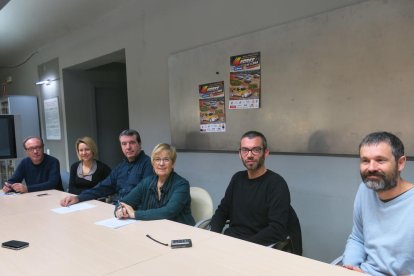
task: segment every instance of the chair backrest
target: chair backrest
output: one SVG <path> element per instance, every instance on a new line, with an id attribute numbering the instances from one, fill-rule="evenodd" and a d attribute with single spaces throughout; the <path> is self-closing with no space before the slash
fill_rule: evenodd
<path id="1" fill-rule="evenodd" d="M 63 188 L 63 191 L 68 192 L 69 188 L 69 180 L 70 176 L 69 172 L 65 171 L 61 171 L 60 173 L 61 175 L 62 184 Z"/>
<path id="2" fill-rule="evenodd" d="M 191 211 L 196 223 L 204 219 L 211 218 L 213 214 L 213 203 L 211 197 L 208 192 L 204 189 L 199 187 L 190 187 L 191 203 Z"/>
<path id="3" fill-rule="evenodd" d="M 292 206 L 290 206 L 288 223 L 288 227 L 287 231 L 291 241 L 289 244 L 291 253 L 297 254 L 298 255 L 302 255 L 303 251 L 302 244 L 302 239 L 301 228 L 299 220 L 297 215 Z"/>

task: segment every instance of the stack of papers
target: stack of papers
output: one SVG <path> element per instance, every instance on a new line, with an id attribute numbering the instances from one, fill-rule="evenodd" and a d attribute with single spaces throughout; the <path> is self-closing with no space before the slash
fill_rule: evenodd
<path id="1" fill-rule="evenodd" d="M 133 219 L 118 219 L 114 217 L 115 218 L 112 218 L 96 222 L 94 223 L 97 225 L 99 225 L 107 227 L 114 229 L 137 222 L 137 220 Z"/>
<path id="2" fill-rule="evenodd" d="M 67 207 L 63 207 L 57 208 L 52 209 L 52 211 L 57 213 L 60 214 L 64 214 L 82 210 L 88 209 L 96 207 L 95 205 L 87 203 L 79 203 L 77 204 L 71 205 Z"/>
<path id="3" fill-rule="evenodd" d="M 99 225 L 114 229 L 118 228 L 137 222 L 137 220 L 133 219 L 118 219 L 114 217 L 112 218 L 107 219 L 100 221 L 94 223 L 97 225 Z M 88 209 L 96 207 L 95 205 L 88 203 L 79 203 L 77 204 L 71 205 L 67 207 L 63 207 L 51 209 L 54 212 L 60 214 L 65 214 L 69 213 Z"/>
<path id="4" fill-rule="evenodd" d="M 12 192 L 6 193 L 5 194 L 3 190 L 0 190 L 0 196 L 15 196 L 20 194 L 18 193 Z"/>

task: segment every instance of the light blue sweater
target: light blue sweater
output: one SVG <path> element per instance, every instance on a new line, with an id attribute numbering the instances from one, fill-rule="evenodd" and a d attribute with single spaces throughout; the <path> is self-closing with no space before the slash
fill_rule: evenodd
<path id="1" fill-rule="evenodd" d="M 357 266 L 370 275 L 410 275 L 414 274 L 414 189 L 409 190 L 391 201 L 384 202 L 379 199 L 376 192 L 366 187 L 365 184 L 361 183 L 354 203 L 353 228 L 347 242 L 343 258 L 343 264 Z"/>

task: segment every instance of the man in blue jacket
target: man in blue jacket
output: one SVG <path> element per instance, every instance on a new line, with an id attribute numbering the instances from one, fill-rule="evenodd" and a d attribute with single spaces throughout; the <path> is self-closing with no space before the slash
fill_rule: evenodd
<path id="1" fill-rule="evenodd" d="M 44 153 L 44 145 L 43 140 L 39 137 L 29 136 L 22 142 L 27 155 L 20 163 L 11 178 L 4 184 L 3 189 L 4 193 L 13 192 L 23 193 L 54 189 L 63 190 L 60 173 L 60 165 L 57 159 Z M 24 180 L 25 184 L 21 182 Z"/>
<path id="2" fill-rule="evenodd" d="M 117 197 L 113 200 L 118 200 L 124 197 L 145 177 L 153 175 L 153 170 L 150 159 L 141 148 L 141 139 L 139 133 L 135 130 L 129 129 L 121 132 L 119 136 L 122 151 L 126 158 L 112 170 L 109 176 L 97 184 L 94 188 L 84 191 L 77 196 L 68 196 L 62 199 L 60 203 L 63 206 L 68 206 L 80 202 L 88 200 L 95 199 L 112 195 L 117 193 Z"/>

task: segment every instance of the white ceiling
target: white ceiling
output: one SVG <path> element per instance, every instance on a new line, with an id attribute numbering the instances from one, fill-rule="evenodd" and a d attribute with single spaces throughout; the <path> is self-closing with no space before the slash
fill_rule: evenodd
<path id="1" fill-rule="evenodd" d="M 8 0 L 0 0 L 0 10 L 10 1 Z"/>
<path id="2" fill-rule="evenodd" d="M 89 23 L 94 21 L 101 16 L 122 4 L 123 0 L 12 0 L 0 10 L 0 66 L 4 66 L 4 60 L 10 60 L 10 57 L 17 56 L 25 58 L 30 53 L 49 42 L 74 31 Z M 5 2 L 5 0 L 0 1 Z"/>
<path id="3" fill-rule="evenodd" d="M 102 16 L 126 2 L 126 0 L 9 0 L 0 0 L 0 9 L 2 4 L 7 3 L 0 11 L 0 69 L 6 66 L 11 66 L 17 64 L 6 64 L 12 60 L 21 62 L 37 49 L 51 41 L 75 31 L 83 26 L 96 20 Z M 316 11 L 309 11 L 309 1 L 314 1 L 321 5 L 321 2 L 326 3 L 326 10 L 330 10 L 334 7 L 341 7 L 366 0 L 331 0 L 327 1 L 315 0 L 294 0 L 300 9 L 308 9 L 301 12 L 310 15 Z M 168 6 L 173 6 L 178 3 L 171 0 L 136 0 L 144 3 L 154 9 L 159 7 L 164 9 Z M 275 7 L 279 10 L 288 9 L 285 1 L 293 1 L 291 0 L 273 0 Z M 319 10 L 323 12 L 323 5 Z M 289 9 L 285 12 L 289 14 Z"/>

